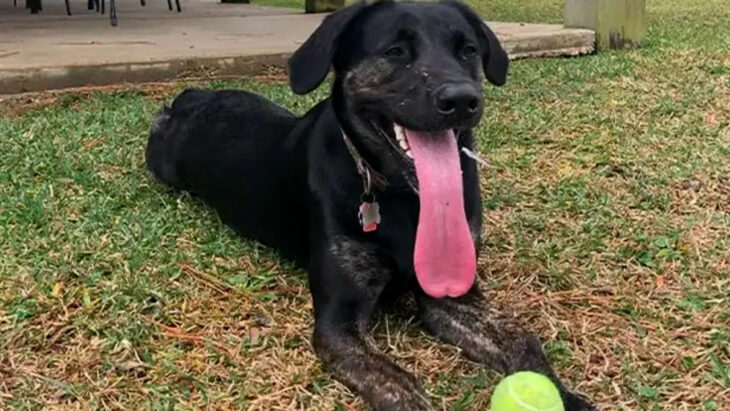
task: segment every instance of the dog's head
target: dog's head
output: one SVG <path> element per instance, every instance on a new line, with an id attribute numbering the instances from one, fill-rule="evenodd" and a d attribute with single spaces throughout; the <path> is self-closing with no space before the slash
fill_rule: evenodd
<path id="1" fill-rule="evenodd" d="M 432 132 L 476 126 L 480 118 L 483 105 L 481 88 L 482 71 L 493 85 L 505 84 L 509 60 L 494 34 L 475 13 L 459 2 L 449 0 L 438 3 L 404 3 L 380 2 L 370 5 L 362 3 L 345 8 L 327 17 L 321 25 L 292 57 L 289 63 L 289 71 L 292 90 L 301 94 L 311 91 L 323 81 L 332 65 L 336 76 L 335 85 L 342 88 L 344 101 L 351 113 L 389 132 L 393 124 L 412 130 Z"/>
<path id="2" fill-rule="evenodd" d="M 509 60 L 494 34 L 474 12 L 456 0 L 444 0 L 438 3 L 409 3 L 382 1 L 369 5 L 362 3 L 348 7 L 326 17 L 321 25 L 289 60 L 290 87 L 298 94 L 308 93 L 321 84 L 332 65 L 335 75 L 332 98 L 341 125 L 368 161 L 390 180 L 404 181 L 411 187 L 418 187 L 420 210 L 414 253 L 414 268 L 423 290 L 431 296 L 457 296 L 466 292 L 473 283 L 475 270 L 475 253 L 464 213 L 459 145 L 464 143 L 458 138 L 459 131 L 477 126 L 483 111 L 482 74 L 494 85 L 505 84 Z"/>

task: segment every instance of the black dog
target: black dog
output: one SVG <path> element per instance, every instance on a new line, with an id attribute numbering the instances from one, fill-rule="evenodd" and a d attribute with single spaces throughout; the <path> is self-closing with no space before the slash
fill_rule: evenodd
<path id="1" fill-rule="evenodd" d="M 306 94 L 322 83 L 332 65 L 335 73 L 331 96 L 300 118 L 259 96 L 239 91 L 186 91 L 155 119 L 147 150 L 147 165 L 165 183 L 198 195 L 217 210 L 222 219 L 242 235 L 278 249 L 282 255 L 307 268 L 315 313 L 314 348 L 331 372 L 379 410 L 432 410 L 429 399 L 414 377 L 376 351 L 365 339 L 369 320 L 377 302 L 408 292 L 414 293 L 422 323 L 431 333 L 461 348 L 468 357 L 505 373 L 528 369 L 547 375 L 559 386 L 567 410 L 594 409 L 585 399 L 568 391 L 551 369 L 536 337 L 526 333 L 509 318 L 490 308 L 475 282 L 476 252 L 479 248 L 482 210 L 476 164 L 464 151 L 473 148 L 472 128 L 478 124 L 483 110 L 482 70 L 491 84 L 502 85 L 506 80 L 509 59 L 491 30 L 464 4 L 449 0 L 438 3 L 380 3 L 354 5 L 330 15 L 289 61 L 290 84 L 295 93 Z"/>

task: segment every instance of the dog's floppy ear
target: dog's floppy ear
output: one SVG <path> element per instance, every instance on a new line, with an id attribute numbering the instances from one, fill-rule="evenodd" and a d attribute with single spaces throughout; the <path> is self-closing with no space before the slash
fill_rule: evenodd
<path id="1" fill-rule="evenodd" d="M 306 94 L 319 86 L 326 76 L 332 63 L 340 35 L 345 31 L 351 21 L 367 6 L 363 2 L 349 6 L 327 16 L 313 34 L 295 52 L 288 61 L 288 68 L 290 84 L 293 91 L 298 94 Z"/>
<path id="2" fill-rule="evenodd" d="M 443 0 L 442 3 L 455 8 L 466 18 L 468 22 L 476 32 L 482 53 L 483 67 L 486 78 L 493 84 L 499 86 L 504 85 L 506 81 L 509 64 L 509 60 L 507 55 L 496 36 L 480 17 L 465 5 L 457 0 Z"/>

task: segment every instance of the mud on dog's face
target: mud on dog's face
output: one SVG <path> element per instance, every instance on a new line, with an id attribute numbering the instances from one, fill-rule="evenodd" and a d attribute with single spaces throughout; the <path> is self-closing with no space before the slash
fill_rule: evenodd
<path id="1" fill-rule="evenodd" d="M 305 93 L 313 89 L 324 79 L 330 66 L 334 66 L 337 86 L 342 87 L 345 103 L 350 111 L 392 134 L 394 124 L 413 130 L 433 132 L 457 128 L 472 128 L 479 122 L 483 110 L 482 85 L 482 71 L 491 83 L 501 86 L 506 80 L 508 60 L 496 37 L 478 16 L 461 3 L 446 1 L 439 3 L 401 3 L 381 2 L 369 6 L 362 4 L 349 7 L 329 16 L 318 29 L 290 60 L 290 78 L 294 92 Z"/>

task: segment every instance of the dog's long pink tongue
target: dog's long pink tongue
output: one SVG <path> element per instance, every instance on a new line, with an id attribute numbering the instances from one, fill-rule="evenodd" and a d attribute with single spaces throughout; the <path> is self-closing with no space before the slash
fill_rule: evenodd
<path id="1" fill-rule="evenodd" d="M 414 159 L 419 188 L 420 210 L 414 250 L 414 266 L 419 285 L 428 295 L 438 298 L 446 296 L 457 297 L 466 293 L 474 283 L 476 268 L 476 261 L 474 245 L 466 219 L 463 197 L 462 175 L 457 144 L 453 131 L 427 133 L 405 130 L 406 137 L 412 152 Z"/>

